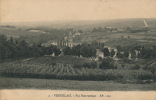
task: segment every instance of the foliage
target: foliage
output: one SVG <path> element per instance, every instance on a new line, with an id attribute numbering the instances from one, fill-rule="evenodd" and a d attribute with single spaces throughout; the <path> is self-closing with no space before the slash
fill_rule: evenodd
<path id="1" fill-rule="evenodd" d="M 69 47 L 68 46 L 63 49 L 64 55 L 71 55 L 80 57 L 81 54 L 83 57 L 94 57 L 96 54 L 96 50 L 92 45 L 84 43 L 85 44 L 79 45 L 77 45 L 71 48 Z"/>
<path id="2" fill-rule="evenodd" d="M 42 32 L 42 29 L 45 33 L 46 34 L 41 33 L 37 35 L 33 36 L 35 35 L 31 35 L 35 33 L 31 33 L 30 35 L 24 35 L 20 36 L 19 40 L 18 38 L 19 41 L 24 40 L 29 44 L 31 44 L 36 43 L 34 44 L 38 43 L 36 44 L 41 43 L 45 43 L 50 40 L 60 39 L 64 38 L 65 35 L 66 37 L 71 29 L 66 28 L 68 29 L 61 29 L 53 28 L 47 29 L 44 27 L 42 28 L 30 28 L 23 32 L 27 32 L 27 34 L 31 32 L 28 31 L 33 30 L 41 30 Z"/>
<path id="3" fill-rule="evenodd" d="M 110 53 L 107 47 L 105 48 L 103 48 L 102 51 L 104 52 L 104 56 L 107 56 L 105 57 L 110 56 Z"/>
<path id="4" fill-rule="evenodd" d="M 85 62 L 81 64 L 76 64 L 72 67 L 77 68 L 97 68 L 97 63 L 95 62 Z"/>
<path id="5" fill-rule="evenodd" d="M 152 62 L 151 64 L 145 66 L 144 68 L 145 70 L 149 70 L 154 74 L 156 71 L 156 62 Z"/>
<path id="6" fill-rule="evenodd" d="M 104 59 L 99 66 L 99 68 L 104 69 L 117 69 L 117 68 L 113 63 L 113 62 L 108 59 Z"/>
<path id="7" fill-rule="evenodd" d="M 104 45 L 105 44 L 100 42 L 94 41 L 90 43 L 92 44 L 91 45 L 96 48 L 99 49 L 103 49 Z"/>
<path id="8" fill-rule="evenodd" d="M 131 67 L 131 69 L 136 70 L 140 69 L 140 65 L 136 64 L 135 66 Z"/>
<path id="9" fill-rule="evenodd" d="M 138 58 L 145 59 L 151 59 L 156 58 L 156 46 L 154 45 L 151 47 L 146 47 L 143 45 L 135 45 L 121 46 L 119 45 L 116 47 L 118 51 L 117 53 L 117 57 L 122 59 L 127 58 L 128 58 L 130 52 L 131 54 L 131 58 L 134 59 Z M 138 52 L 138 54 L 135 53 Z"/>
<path id="10" fill-rule="evenodd" d="M 126 58 L 123 56 L 125 55 L 120 52 L 117 52 L 117 55 L 116 56 L 121 59 Z"/>
<path id="11" fill-rule="evenodd" d="M 113 48 L 110 53 L 110 55 L 112 58 L 115 54 L 115 52 Z"/>
<path id="12" fill-rule="evenodd" d="M 50 55 L 54 52 L 57 57 L 61 52 L 56 46 L 53 46 L 45 47 L 40 44 L 34 44 L 31 46 L 29 46 L 25 40 L 18 41 L 14 41 L 12 37 L 8 40 L 7 39 L 5 35 L 0 35 L 0 61 L 2 61 L 6 59 L 24 58 L 33 57 L 37 57 L 46 55 Z"/>
<path id="13" fill-rule="evenodd" d="M 0 74 L 1 76 L 14 77 L 20 77 L 25 78 L 23 77 L 36 78 L 56 79 L 60 79 L 79 80 L 87 80 L 98 81 L 113 80 L 122 83 L 151 83 L 155 81 L 155 74 L 153 74 L 149 71 L 148 70 L 144 70 L 138 69 L 139 70 L 123 69 L 113 69 L 115 70 L 109 69 L 105 70 L 105 69 L 96 68 L 88 67 L 89 64 L 94 65 L 93 62 L 89 62 L 89 60 L 82 58 L 66 56 L 59 56 L 55 57 L 48 56 L 44 57 L 40 57 L 31 59 L 20 60 L 5 62 L 0 64 Z M 80 64 L 85 65 L 85 67 L 79 68 L 73 66 L 77 64 Z M 111 59 L 107 59 L 110 63 Z M 86 62 L 87 62 L 87 66 L 86 67 Z"/>

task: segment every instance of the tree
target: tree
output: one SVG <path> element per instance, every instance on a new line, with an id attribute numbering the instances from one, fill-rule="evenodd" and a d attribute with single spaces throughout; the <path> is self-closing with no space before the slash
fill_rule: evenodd
<path id="1" fill-rule="evenodd" d="M 61 53 L 60 49 L 58 47 L 57 49 L 57 45 L 56 47 L 55 45 L 53 50 L 56 56 L 60 55 Z"/>
<path id="2" fill-rule="evenodd" d="M 110 53 L 110 55 L 112 58 L 115 54 L 115 52 L 113 48 Z"/>
<path id="3" fill-rule="evenodd" d="M 28 48 L 29 50 L 28 45 L 25 40 L 23 40 L 19 42 L 18 47 L 18 48 L 20 52 L 19 51 L 20 57 L 26 57 L 30 54 L 28 54 Z"/>
<path id="4" fill-rule="evenodd" d="M 80 44 L 75 46 L 72 48 L 72 55 L 80 57 L 80 53 L 81 45 Z"/>
<path id="5" fill-rule="evenodd" d="M 131 32 L 131 28 L 129 27 L 127 27 L 126 30 L 129 34 Z"/>
<path id="6" fill-rule="evenodd" d="M 68 46 L 64 48 L 63 51 L 64 55 L 71 55 L 71 48 Z"/>
<path id="7" fill-rule="evenodd" d="M 110 53 L 108 48 L 107 47 L 102 50 L 104 52 L 104 56 L 110 56 Z"/>
<path id="8" fill-rule="evenodd" d="M 0 60 L 2 61 L 8 58 L 9 58 L 10 53 L 9 46 L 9 42 L 7 41 L 7 37 L 4 35 L 0 35 Z"/>
<path id="9" fill-rule="evenodd" d="M 115 48 L 117 48 L 117 51 L 122 51 L 122 47 L 119 45 Z"/>
<path id="10" fill-rule="evenodd" d="M 128 51 L 124 51 L 124 57 L 128 58 L 129 56 L 129 52 Z"/>
<path id="11" fill-rule="evenodd" d="M 89 44 L 82 44 L 81 47 L 80 52 L 83 57 L 92 57 L 96 55 L 96 49 L 92 46 Z"/>
<path id="12" fill-rule="evenodd" d="M 124 54 L 120 53 L 122 52 L 117 52 L 117 57 L 123 59 L 124 58 Z"/>
<path id="13" fill-rule="evenodd" d="M 103 60 L 101 64 L 100 63 L 99 68 L 104 69 L 116 69 L 118 67 L 114 66 L 113 62 L 108 59 L 109 60 L 105 59 L 107 60 Z"/>
<path id="14" fill-rule="evenodd" d="M 0 35 L 0 61 L 2 61 L 6 59 L 22 58 L 33 57 L 37 57 L 41 56 L 48 55 L 52 54 L 54 52 L 56 56 L 60 54 L 61 52 L 59 48 L 56 47 L 58 46 L 51 46 L 47 47 L 43 46 L 42 45 L 41 43 L 37 44 L 33 44 L 32 46 L 29 46 L 27 42 L 24 40 L 19 41 L 19 40 L 14 41 L 14 40 L 11 36 L 10 39 L 7 40 L 6 36 L 4 35 Z"/>
<path id="15" fill-rule="evenodd" d="M 133 49 L 133 51 L 131 51 L 131 57 L 132 59 L 136 59 L 136 53 Z"/>
<path id="16" fill-rule="evenodd" d="M 156 62 L 152 63 L 152 64 L 148 66 L 148 69 L 154 74 L 156 71 Z"/>

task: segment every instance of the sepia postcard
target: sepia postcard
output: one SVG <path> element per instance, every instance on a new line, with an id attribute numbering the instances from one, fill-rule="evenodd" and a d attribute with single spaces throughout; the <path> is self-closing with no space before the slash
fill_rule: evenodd
<path id="1" fill-rule="evenodd" d="M 156 10 L 156 0 L 0 0 L 0 100 L 81 100 L 129 100 L 156 100 Z"/>

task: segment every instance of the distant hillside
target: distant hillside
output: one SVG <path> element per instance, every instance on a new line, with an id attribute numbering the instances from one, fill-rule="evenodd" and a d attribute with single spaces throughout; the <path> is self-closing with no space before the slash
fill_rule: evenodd
<path id="1" fill-rule="evenodd" d="M 62 28 L 84 28 L 101 27 L 128 27 L 126 26 L 135 27 L 141 27 L 145 26 L 144 21 L 143 23 L 144 19 L 146 21 L 148 26 L 154 28 L 156 28 L 156 18 L 150 18 L 146 19 L 140 18 L 136 18 L 138 19 L 122 19 L 106 20 L 80 20 L 64 21 L 59 20 L 57 21 L 48 21 L 42 22 L 44 21 L 40 22 L 25 22 L 21 23 L 23 22 L 17 23 L 14 22 L 10 23 L 0 23 L 3 25 L 10 25 L 21 26 L 34 27 L 38 27 L 40 26 L 45 27 Z"/>

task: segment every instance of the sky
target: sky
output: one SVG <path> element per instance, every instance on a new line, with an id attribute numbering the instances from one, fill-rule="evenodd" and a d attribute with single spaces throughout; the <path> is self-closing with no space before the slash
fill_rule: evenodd
<path id="1" fill-rule="evenodd" d="M 116 19 L 137 18 L 156 18 L 156 10 L 155 12 L 156 6 L 156 0 L 0 0 L 0 22 L 23 22 L 44 21 L 65 20 L 101 20 Z"/>

